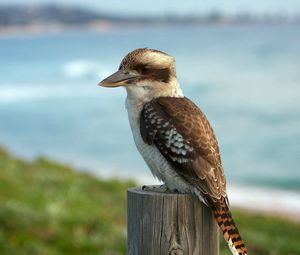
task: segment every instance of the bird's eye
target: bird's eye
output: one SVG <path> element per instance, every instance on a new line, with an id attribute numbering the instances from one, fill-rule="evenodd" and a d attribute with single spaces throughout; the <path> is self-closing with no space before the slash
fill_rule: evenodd
<path id="1" fill-rule="evenodd" d="M 141 72 L 144 74 L 149 72 L 150 68 L 150 66 L 146 64 L 141 67 Z"/>

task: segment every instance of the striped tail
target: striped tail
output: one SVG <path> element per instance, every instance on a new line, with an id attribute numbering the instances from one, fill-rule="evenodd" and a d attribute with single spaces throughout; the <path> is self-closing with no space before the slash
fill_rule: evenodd
<path id="1" fill-rule="evenodd" d="M 247 251 L 243 240 L 235 224 L 233 219 L 229 208 L 225 200 L 225 198 L 218 206 L 213 209 L 214 213 L 214 216 L 219 226 L 223 233 L 224 238 L 228 245 L 233 255 L 247 255 Z"/>

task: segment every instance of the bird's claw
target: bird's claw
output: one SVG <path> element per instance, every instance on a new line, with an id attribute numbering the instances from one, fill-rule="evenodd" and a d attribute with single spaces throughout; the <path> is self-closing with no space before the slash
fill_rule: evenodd
<path id="1" fill-rule="evenodd" d="M 148 185 L 150 186 L 143 185 L 142 188 L 143 191 L 147 191 L 154 192 L 163 193 L 170 192 L 170 191 L 165 184 L 159 186 L 157 185 Z"/>

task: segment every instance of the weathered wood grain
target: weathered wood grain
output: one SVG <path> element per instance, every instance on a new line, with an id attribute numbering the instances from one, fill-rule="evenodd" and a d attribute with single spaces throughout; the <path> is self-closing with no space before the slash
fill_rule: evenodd
<path id="1" fill-rule="evenodd" d="M 128 254 L 131 255 L 219 255 L 219 247 L 218 228 L 213 216 L 211 210 L 201 203 L 195 196 L 186 194 L 160 193 L 144 191 L 140 188 L 133 188 L 128 190 Z"/>

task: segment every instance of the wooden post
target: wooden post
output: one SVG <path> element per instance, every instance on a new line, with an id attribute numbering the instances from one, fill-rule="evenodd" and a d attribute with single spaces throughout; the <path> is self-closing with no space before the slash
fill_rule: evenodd
<path id="1" fill-rule="evenodd" d="M 128 255 L 219 255 L 219 234 L 217 225 L 210 209 L 201 203 L 196 196 L 185 194 L 163 193 L 159 193 L 144 191 L 140 188 L 133 188 L 128 190 Z"/>

